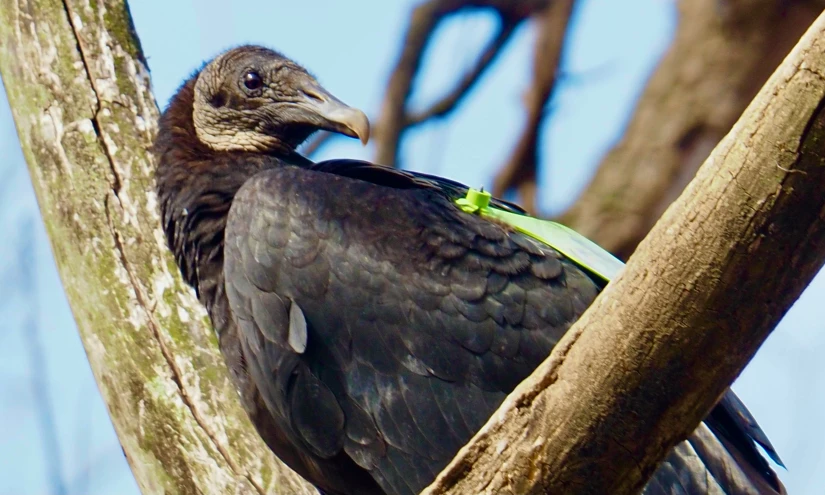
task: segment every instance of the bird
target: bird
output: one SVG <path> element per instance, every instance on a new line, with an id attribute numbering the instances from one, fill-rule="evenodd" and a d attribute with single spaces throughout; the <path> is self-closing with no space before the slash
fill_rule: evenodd
<path id="1" fill-rule="evenodd" d="M 485 423 L 511 391 L 549 355 L 552 348 L 605 287 L 605 281 L 551 246 L 505 224 L 463 211 L 456 202 L 470 191 L 466 185 L 444 178 L 350 158 L 314 162 L 301 154 L 298 147 L 317 131 L 340 133 L 367 143 L 371 129 L 366 114 L 334 97 L 305 68 L 276 50 L 252 44 L 227 49 L 202 65 L 183 82 L 162 113 L 152 151 L 156 160 L 156 188 L 164 234 L 179 270 L 206 309 L 241 404 L 270 451 L 325 495 L 410 495 L 422 491 Z M 782 464 L 772 444 L 742 402 L 729 389 L 695 431 L 666 455 L 642 490 L 642 494 L 778 494 L 786 491 L 766 456 Z M 516 214 L 526 214 L 518 205 L 492 197 L 492 206 Z"/>

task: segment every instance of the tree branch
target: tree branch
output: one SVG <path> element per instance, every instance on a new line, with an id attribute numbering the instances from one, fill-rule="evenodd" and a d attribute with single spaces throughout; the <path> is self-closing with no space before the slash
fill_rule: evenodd
<path id="1" fill-rule="evenodd" d="M 300 151 L 305 156 L 310 158 L 317 153 L 334 139 L 343 135 L 339 133 L 334 133 L 327 131 L 319 131 L 304 145 Z"/>
<path id="2" fill-rule="evenodd" d="M 501 197 L 512 188 L 518 189 L 522 205 L 529 211 L 536 212 L 537 172 L 539 135 L 546 113 L 545 108 L 553 92 L 558 72 L 568 22 L 573 10 L 574 0 L 558 0 L 553 2 L 536 18 L 539 30 L 534 49 L 533 70 L 533 79 L 525 97 L 527 112 L 525 126 L 509 158 L 493 179 L 493 194 Z"/>
<path id="3" fill-rule="evenodd" d="M 421 4 L 414 9 L 404 38 L 402 51 L 389 79 L 378 119 L 373 130 L 373 142 L 376 148 L 375 162 L 389 166 L 396 166 L 399 143 L 404 132 L 412 125 L 420 124 L 432 117 L 443 117 L 456 107 L 466 93 L 470 91 L 503 48 L 518 24 L 534 12 L 545 7 L 550 0 L 430 0 Z M 494 9 L 501 19 L 501 27 L 472 68 L 462 79 L 458 86 L 429 110 L 411 117 L 407 111 L 407 102 L 413 90 L 415 76 L 418 72 L 423 55 L 439 23 L 455 13 L 468 9 L 486 9 Z"/>
<path id="4" fill-rule="evenodd" d="M 91 3 L 77 0 L 1 0 L 0 5 L 0 69 L 55 260 L 93 372 L 138 485 L 144 493 L 270 493 L 310 494 L 316 491 L 273 457 L 242 410 L 203 309 L 181 280 L 162 233 L 154 189 L 154 167 L 148 152 L 157 129 L 158 110 L 150 89 L 148 70 L 127 8 L 123 0 L 103 0 Z"/>
<path id="5" fill-rule="evenodd" d="M 443 117 L 451 113 L 468 94 L 498 56 L 511 37 L 520 22 L 509 19 L 503 19 L 496 36 L 488 44 L 471 69 L 463 76 L 456 86 L 438 101 L 423 111 L 409 115 L 404 110 L 403 123 L 394 131 L 402 133 L 408 129 L 424 123 L 430 119 Z M 333 139 L 342 135 L 323 131 L 314 136 L 303 148 L 302 153 L 309 158 L 316 153 Z M 416 67 L 413 72 L 409 72 L 405 69 L 403 73 L 411 77 L 415 76 Z M 380 131 L 376 131 L 374 126 L 373 134 L 381 135 Z M 400 141 L 401 135 L 399 134 L 395 141 Z"/>
<path id="6" fill-rule="evenodd" d="M 733 128 L 636 250 L 625 268 L 563 338 L 546 361 L 508 397 L 502 407 L 425 492 L 429 495 L 479 493 L 567 493 L 575 485 L 577 493 L 636 494 L 665 453 L 693 430 L 743 368 L 825 261 L 825 56 L 825 17 L 823 13 L 769 80 Z"/>
<path id="7" fill-rule="evenodd" d="M 413 20 L 405 37 L 405 48 L 392 74 L 383 106 L 384 110 L 378 124 L 373 126 L 373 142 L 377 146 L 378 163 L 395 165 L 398 145 L 405 131 L 435 118 L 445 117 L 454 110 L 469 93 L 496 59 L 512 36 L 518 26 L 524 19 L 522 12 L 537 8 L 547 1 L 529 1 L 511 4 L 507 2 L 483 1 L 433 0 L 413 10 Z M 497 33 L 490 41 L 471 68 L 461 79 L 454 88 L 424 111 L 408 114 L 406 104 L 412 89 L 413 81 L 419 69 L 421 58 L 438 24 L 447 17 L 463 9 L 463 8 L 494 8 L 499 14 L 501 23 Z M 305 145 L 301 151 L 306 157 L 311 157 L 332 140 L 342 135 L 325 131 L 319 133 Z M 381 131 L 388 123 L 388 130 Z"/>
<path id="8" fill-rule="evenodd" d="M 452 90 L 440 100 L 424 111 L 407 116 L 406 126 L 411 127 L 422 123 L 432 118 L 443 117 L 453 110 L 474 86 L 496 58 L 511 37 L 520 22 L 509 19 L 503 19 L 496 36 L 488 44 L 474 65 L 462 78 L 453 90 Z"/>
<path id="9" fill-rule="evenodd" d="M 39 423 L 39 431 L 43 446 L 42 453 L 45 463 L 50 494 L 55 495 L 66 495 L 68 492 L 64 474 L 59 437 L 54 415 L 55 409 L 51 399 L 48 383 L 48 372 L 49 364 L 45 357 L 39 319 L 41 312 L 38 299 L 36 266 L 32 258 L 35 246 L 33 218 L 27 217 L 17 231 L 23 233 L 17 257 L 19 261 L 18 273 L 13 279 L 18 281 L 20 290 L 29 300 L 22 332 L 29 358 L 31 393 L 35 403 L 34 407 Z"/>
<path id="10" fill-rule="evenodd" d="M 821 2 L 806 1 L 780 2 L 773 0 L 752 0 L 728 2 L 721 9 L 719 0 L 681 0 L 679 4 L 679 24 L 673 42 L 647 83 L 621 141 L 605 156 L 591 182 L 571 208 L 560 217 L 559 221 L 573 228 L 623 259 L 627 258 L 671 202 L 677 197 L 713 148 L 728 131 L 768 77 L 822 10 Z"/>

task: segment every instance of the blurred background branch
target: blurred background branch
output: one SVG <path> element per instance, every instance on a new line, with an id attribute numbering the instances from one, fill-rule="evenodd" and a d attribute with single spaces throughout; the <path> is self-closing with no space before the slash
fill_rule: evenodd
<path id="1" fill-rule="evenodd" d="M 398 166 L 398 151 L 404 132 L 411 128 L 436 118 L 444 118 L 457 108 L 506 47 L 517 27 L 531 16 L 548 9 L 553 2 L 546 0 L 430 0 L 417 5 L 410 14 L 409 24 L 403 37 L 401 52 L 390 73 L 378 118 L 373 121 L 372 142 L 375 147 L 375 163 L 393 167 Z M 453 16 L 471 10 L 490 10 L 496 14 L 499 24 L 497 31 L 487 43 L 474 63 L 460 78 L 457 84 L 429 107 L 422 111 L 414 112 L 408 108 L 409 98 L 413 94 L 415 80 L 419 72 L 422 60 L 439 26 Z M 308 156 L 315 154 L 331 139 L 341 135 L 321 132 L 303 148 L 303 152 Z M 563 4 L 573 2 L 564 0 Z"/>
<path id="2" fill-rule="evenodd" d="M 390 74 L 374 133 L 375 162 L 388 166 L 397 166 L 399 145 L 405 131 L 434 117 L 444 118 L 467 94 L 506 45 L 517 25 L 539 10 L 546 8 L 548 1 L 536 0 L 497 1 L 491 0 L 431 0 L 421 4 L 414 9 L 410 17 L 409 25 L 403 38 L 401 53 Z M 461 79 L 458 85 L 437 103 L 424 112 L 411 115 L 408 109 L 408 100 L 414 89 L 414 84 L 425 52 L 439 24 L 453 15 L 468 9 L 492 9 L 497 15 L 500 24 L 496 35 L 488 44 L 475 64 Z"/>
<path id="3" fill-rule="evenodd" d="M 524 100 L 527 114 L 522 132 L 510 156 L 497 173 L 493 181 L 492 194 L 503 197 L 512 189 L 516 189 L 522 204 L 529 212 L 536 214 L 538 210 L 537 197 L 537 169 L 539 160 L 538 149 L 541 141 L 540 132 L 557 79 L 569 20 L 574 8 L 574 0 L 556 0 L 543 10 L 536 18 L 538 32 L 534 46 L 532 76 L 532 80 L 524 96 Z"/>
<path id="4" fill-rule="evenodd" d="M 14 278 L 21 282 L 19 288 L 22 293 L 29 294 L 25 320 L 22 329 L 28 353 L 30 376 L 30 385 L 43 446 L 42 451 L 47 469 L 47 477 L 52 495 L 64 495 L 68 494 L 64 476 L 56 423 L 54 417 L 55 409 L 50 396 L 47 382 L 49 363 L 44 352 L 39 321 L 40 308 L 38 302 L 36 285 L 37 277 L 34 261 L 34 231 L 31 217 L 25 219 L 20 229 L 24 236 L 19 246 L 18 259 L 21 263 L 17 267 L 19 271 Z"/>
<path id="5" fill-rule="evenodd" d="M 558 219 L 622 258 L 627 259 L 665 209 L 679 194 L 714 147 L 728 131 L 765 81 L 821 11 L 817 2 L 803 1 L 749 0 L 724 1 L 714 0 L 680 0 L 678 4 L 679 21 L 674 40 L 644 89 L 622 137 L 600 163 L 592 180 L 574 204 Z"/>

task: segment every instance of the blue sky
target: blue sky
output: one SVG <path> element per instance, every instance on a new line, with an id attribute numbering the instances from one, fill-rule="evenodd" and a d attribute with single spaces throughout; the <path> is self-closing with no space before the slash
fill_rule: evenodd
<path id="1" fill-rule="evenodd" d="M 0 231 L 8 233 L 0 248 L 0 273 L 7 282 L 0 287 L 0 319 L 5 323 L 0 338 L 0 414 L 4 429 L 0 437 L 0 494 L 138 494 L 96 388 L 59 282 L 3 92 L 0 103 Z M 388 69 L 394 61 L 413 1 L 353 0 L 347 2 L 320 0 L 243 3 L 213 0 L 135 0 L 131 8 L 152 73 L 156 99 L 163 108 L 179 83 L 204 61 L 227 47 L 251 41 L 278 49 L 307 66 L 332 93 L 373 116 L 377 113 Z M 583 1 L 575 14 L 563 68 L 566 75 L 551 106 L 554 115 L 544 130 L 542 153 L 541 206 L 548 213 L 561 210 L 572 201 L 587 182 L 602 155 L 620 135 L 646 79 L 670 41 L 675 24 L 675 9 L 672 0 L 628 0 L 624 2 Z M 820 494 L 825 483 L 825 426 L 819 418 L 825 402 L 825 370 L 819 357 L 825 346 L 825 307 L 819 303 L 825 294 L 825 277 L 818 276 L 734 386 L 774 443 L 789 469 L 779 471 L 791 494 Z M 506 53 L 453 118 L 431 123 L 409 134 L 402 149 L 402 161 L 407 168 L 443 175 L 474 185 L 489 185 L 493 171 L 505 158 L 522 124 L 521 98 L 530 72 L 532 29 L 521 29 Z M 413 103 L 423 106 L 434 99 L 471 63 L 478 48 L 495 27 L 495 18 L 481 14 L 454 20 L 439 30 L 438 39 L 428 53 Z M 352 141 L 336 140 L 319 157 L 370 157 L 372 150 Z M 55 483 L 47 461 L 47 438 L 56 438 L 61 484 Z M 56 435 L 43 435 L 43 424 L 50 424 Z"/>

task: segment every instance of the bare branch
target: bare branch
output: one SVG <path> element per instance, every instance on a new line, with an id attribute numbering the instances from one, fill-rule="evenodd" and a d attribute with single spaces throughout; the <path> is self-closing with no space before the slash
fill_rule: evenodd
<path id="1" fill-rule="evenodd" d="M 302 154 L 307 157 L 311 157 L 317 153 L 331 141 L 335 138 L 343 135 L 326 131 L 320 131 L 313 136 L 310 141 L 305 144 L 301 150 Z"/>
<path id="2" fill-rule="evenodd" d="M 668 206 L 678 195 L 716 144 L 729 130 L 764 82 L 822 10 L 818 1 L 777 2 L 772 0 L 753 0 L 745 2 L 727 2 L 721 11 L 718 0 L 681 0 L 679 4 L 679 25 L 672 44 L 649 80 L 622 139 L 603 159 L 593 179 L 573 206 L 561 216 L 560 220 L 625 260 Z"/>
<path id="3" fill-rule="evenodd" d="M 24 234 L 17 258 L 20 262 L 18 274 L 15 278 L 22 294 L 29 299 L 28 309 L 22 331 L 29 357 L 30 381 L 32 396 L 34 400 L 33 408 L 39 422 L 39 431 L 43 446 L 42 452 L 47 472 L 47 476 L 50 493 L 57 495 L 64 495 L 68 493 L 65 479 L 60 446 L 55 418 L 55 410 L 50 395 L 48 384 L 48 361 L 45 357 L 39 321 L 40 310 L 38 302 L 36 283 L 37 279 L 36 268 L 32 258 L 34 247 L 34 219 L 27 216 L 18 230 Z"/>
<path id="4" fill-rule="evenodd" d="M 493 195 L 502 196 L 510 189 L 516 188 L 521 196 L 521 202 L 529 211 L 536 212 L 537 173 L 539 134 L 546 114 L 545 107 L 553 92 L 557 78 L 568 22 L 574 6 L 574 0 L 557 0 L 550 5 L 536 18 L 539 30 L 534 50 L 533 79 L 525 97 L 527 116 L 524 129 L 510 157 L 497 174 L 493 182 Z"/>
<path id="5" fill-rule="evenodd" d="M 496 36 L 491 40 L 474 65 L 462 78 L 453 90 L 446 95 L 440 100 L 424 111 L 411 115 L 407 119 L 406 126 L 411 127 L 424 122 L 429 119 L 437 117 L 443 117 L 454 109 L 469 92 L 495 60 L 511 37 L 520 22 L 509 19 L 503 19 Z"/>
<path id="6" fill-rule="evenodd" d="M 637 493 L 667 451 L 692 431 L 745 366 L 767 336 L 825 262 L 825 151 L 821 144 L 825 139 L 825 17 L 823 13 L 762 89 L 725 139 L 719 144 L 678 199 L 668 209 L 630 259 L 626 267 L 562 339 L 545 362 L 509 396 L 502 407 L 424 494 L 509 493 L 538 494 L 571 492 L 624 494 Z"/>
<path id="7" fill-rule="evenodd" d="M 496 0 L 431 0 L 421 4 L 414 9 L 404 38 L 402 51 L 389 79 L 378 119 L 373 131 L 373 141 L 376 147 L 376 162 L 389 166 L 395 166 L 400 139 L 411 123 L 419 124 L 434 116 L 444 116 L 458 104 L 466 92 L 470 90 L 504 46 L 517 25 L 532 13 L 545 7 L 550 0 L 524 0 L 518 1 Z M 502 27 L 471 70 L 462 79 L 457 88 L 441 100 L 442 111 L 436 106 L 429 117 L 426 112 L 416 117 L 409 117 L 407 111 L 407 102 L 412 93 L 415 77 L 418 73 L 423 55 L 439 23 L 451 15 L 466 9 L 485 9 L 494 9 L 501 18 Z"/>

